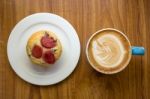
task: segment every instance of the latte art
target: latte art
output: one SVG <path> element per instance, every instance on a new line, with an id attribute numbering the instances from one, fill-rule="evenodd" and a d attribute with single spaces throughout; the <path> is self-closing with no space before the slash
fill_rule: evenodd
<path id="1" fill-rule="evenodd" d="M 122 70 L 126 67 L 129 62 L 131 58 L 131 45 L 128 39 L 123 33 L 118 30 L 110 28 L 106 28 L 108 29 L 103 29 L 98 31 L 91 36 L 87 44 L 86 51 L 87 58 L 91 66 L 96 70 L 103 73 L 108 74 L 116 73 Z"/>
<path id="2" fill-rule="evenodd" d="M 93 57 L 98 64 L 105 67 L 114 67 L 121 63 L 124 57 L 125 50 L 124 49 L 122 42 L 115 36 L 111 34 L 105 34 L 94 40 L 93 39 L 92 46 L 92 51 Z"/>

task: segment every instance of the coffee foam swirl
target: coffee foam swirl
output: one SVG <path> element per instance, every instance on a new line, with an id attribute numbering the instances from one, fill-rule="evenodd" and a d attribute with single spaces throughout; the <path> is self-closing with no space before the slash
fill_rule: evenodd
<path id="1" fill-rule="evenodd" d="M 124 57 L 125 52 L 124 47 L 122 43 L 119 39 L 119 38 L 114 35 L 110 34 L 104 34 L 106 35 L 102 35 L 94 40 L 93 39 L 92 46 L 92 51 L 93 57 L 98 64 L 105 67 L 114 67 L 119 65 L 122 61 Z"/>

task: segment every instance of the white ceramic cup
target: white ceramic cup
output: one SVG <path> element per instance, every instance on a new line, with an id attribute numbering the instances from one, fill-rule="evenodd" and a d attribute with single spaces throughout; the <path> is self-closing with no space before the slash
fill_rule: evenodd
<path id="1" fill-rule="evenodd" d="M 131 46 L 131 44 L 127 36 L 122 32 L 116 29 L 112 28 L 105 28 L 103 29 L 102 29 L 94 33 L 89 39 L 86 46 L 86 55 L 89 62 L 92 67 L 97 71 L 101 73 L 108 74 L 112 74 L 117 73 L 121 71 L 126 67 L 127 67 L 127 66 L 129 63 L 131 59 L 132 54 L 133 55 L 144 55 L 145 52 L 144 47 L 135 46 Z M 131 50 L 130 51 L 130 56 L 127 61 L 126 64 L 125 64 L 122 66 L 120 66 L 122 67 L 116 70 L 107 72 L 99 69 L 100 68 L 96 68 L 99 67 L 94 65 L 94 63 L 93 65 L 90 59 L 89 58 L 88 50 L 89 44 L 91 40 L 95 35 L 104 31 L 107 31 L 105 30 L 110 30 L 115 32 L 118 33 L 119 33 L 126 38 L 126 41 L 130 44 L 128 44 Z M 105 68 L 104 66 L 103 68 Z"/>

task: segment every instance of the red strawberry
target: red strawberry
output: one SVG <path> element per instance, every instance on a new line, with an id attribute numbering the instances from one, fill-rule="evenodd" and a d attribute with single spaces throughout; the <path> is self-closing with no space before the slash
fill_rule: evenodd
<path id="1" fill-rule="evenodd" d="M 41 58 L 42 56 L 42 52 L 43 52 L 42 48 L 38 45 L 35 45 L 32 50 L 32 56 L 36 58 Z"/>
<path id="2" fill-rule="evenodd" d="M 53 51 L 48 50 L 50 51 L 46 51 L 43 56 L 43 60 L 48 63 L 50 64 L 54 64 L 55 62 L 55 57 L 53 53 L 51 52 Z"/>
<path id="3" fill-rule="evenodd" d="M 53 39 L 55 38 L 50 37 L 47 35 L 46 35 L 42 37 L 41 42 L 42 46 L 46 48 L 52 48 L 56 46 L 56 40 Z"/>

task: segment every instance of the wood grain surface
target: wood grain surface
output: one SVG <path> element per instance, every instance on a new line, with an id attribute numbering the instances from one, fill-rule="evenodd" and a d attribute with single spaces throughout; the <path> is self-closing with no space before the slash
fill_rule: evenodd
<path id="1" fill-rule="evenodd" d="M 150 55 L 150 0 L 0 0 L 0 99 L 150 99 L 150 59 L 149 61 Z M 79 62 L 77 67 L 73 73 L 69 77 L 63 81 L 55 85 L 43 87 L 32 85 L 24 81 L 17 76 L 10 66 L 7 56 L 6 50 L 7 48 L 7 41 L 11 31 L 16 24 L 23 18 L 29 15 L 38 12 L 47 12 L 54 13 L 63 17 L 71 23 L 76 30 L 80 39 L 81 45 L 81 54 Z M 88 39 L 94 32 L 98 30 L 107 27 L 112 27 L 120 30 L 124 32 L 128 37 L 133 45 L 145 46 L 146 52 L 144 56 L 133 56 L 131 61 L 127 68 L 121 72 L 113 75 L 108 75 L 100 74 L 90 67 L 85 55 L 85 49 L 86 43 Z"/>

